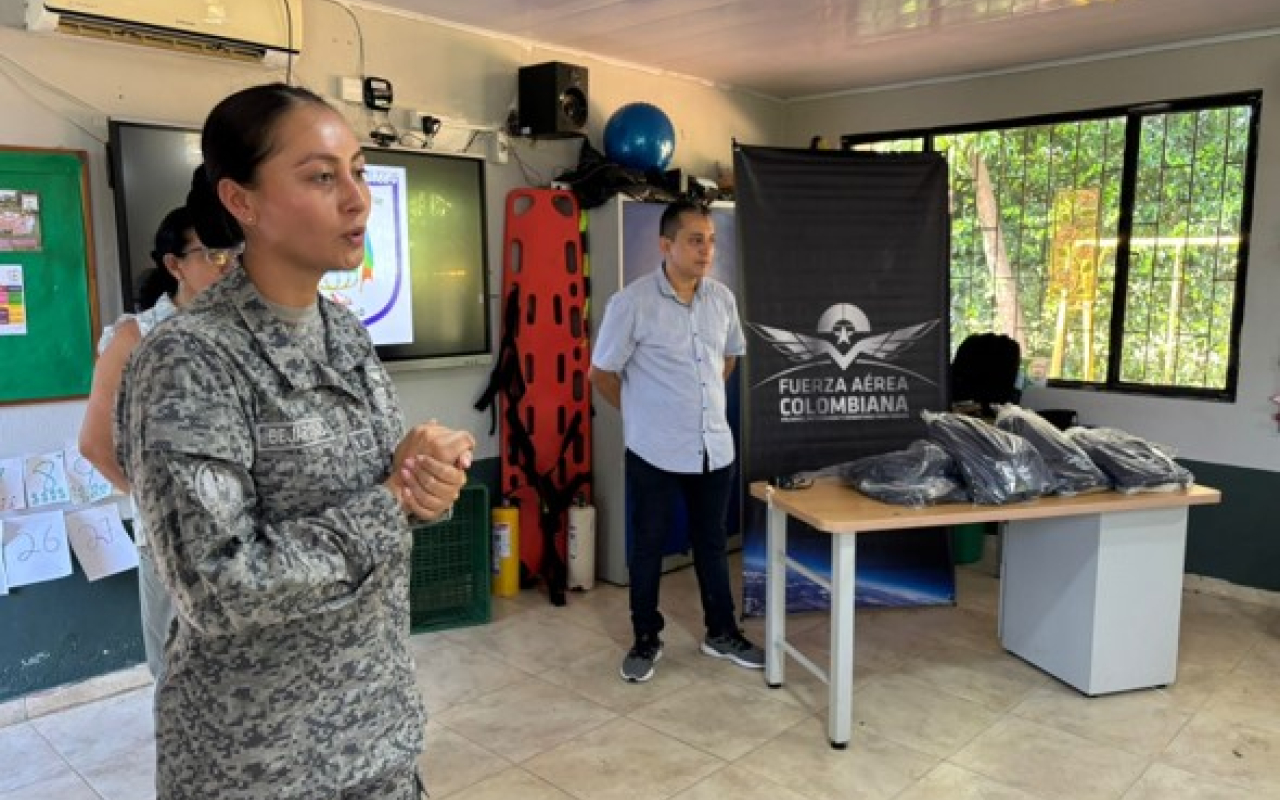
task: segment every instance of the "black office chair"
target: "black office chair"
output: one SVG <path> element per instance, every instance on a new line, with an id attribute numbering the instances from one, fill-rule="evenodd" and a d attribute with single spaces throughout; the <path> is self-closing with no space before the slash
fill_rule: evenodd
<path id="1" fill-rule="evenodd" d="M 1022 394 L 1016 383 L 1021 363 L 1021 348 L 1017 341 L 1006 335 L 991 333 L 969 335 L 958 347 L 951 366 L 951 407 L 977 403 L 981 417 L 995 416 L 994 404 L 1018 403 Z"/>

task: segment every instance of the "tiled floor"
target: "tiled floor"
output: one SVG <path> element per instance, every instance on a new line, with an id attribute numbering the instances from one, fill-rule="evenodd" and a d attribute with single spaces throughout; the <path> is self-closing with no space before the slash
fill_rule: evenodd
<path id="1" fill-rule="evenodd" d="M 687 569 L 665 577 L 666 651 L 653 682 L 624 685 L 616 671 L 629 637 L 625 590 L 605 585 L 554 609 L 537 593 L 497 602 L 492 625 L 414 637 L 420 683 L 431 714 L 424 763 L 434 800 L 597 798 L 709 800 L 851 800 L 864 797 L 910 800 L 1123 798 L 1129 800 L 1280 798 L 1280 609 L 1185 592 L 1179 680 L 1173 687 L 1089 700 L 1001 650 L 996 638 L 997 581 L 975 570 L 959 569 L 959 607 L 858 612 L 854 740 L 846 752 L 826 746 L 822 686 L 792 663 L 784 690 L 766 689 L 760 675 L 697 654 L 700 613 L 693 573 Z M 0 800 L 147 800 L 153 797 L 150 686 L 117 691 L 138 681 L 135 670 L 112 677 L 117 694 L 54 712 L 50 708 L 82 701 L 72 690 L 0 706 Z M 811 657 L 825 663 L 825 617 L 793 616 L 788 627 Z M 761 640 L 760 620 L 750 620 L 747 632 Z"/>

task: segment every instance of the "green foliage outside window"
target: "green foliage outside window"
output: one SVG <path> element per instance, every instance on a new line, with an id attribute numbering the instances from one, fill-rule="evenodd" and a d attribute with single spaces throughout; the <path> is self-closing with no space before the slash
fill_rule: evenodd
<path id="1" fill-rule="evenodd" d="M 996 330 L 1018 339 L 1026 359 L 1042 359 L 1050 381 L 1127 390 L 1150 390 L 1222 398 L 1233 394 L 1252 163 L 1259 98 L 1250 96 L 1095 113 L 1074 118 L 957 130 L 844 138 L 846 146 L 883 152 L 935 150 L 947 156 L 950 172 L 952 228 L 951 257 L 951 339 L 954 347 L 969 334 Z"/>

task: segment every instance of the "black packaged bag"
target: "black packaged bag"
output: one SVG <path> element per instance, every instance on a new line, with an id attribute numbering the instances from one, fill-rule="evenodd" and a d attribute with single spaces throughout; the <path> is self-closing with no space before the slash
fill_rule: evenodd
<path id="1" fill-rule="evenodd" d="M 970 502 L 954 461 L 942 448 L 926 440 L 917 440 L 905 449 L 861 458 L 812 471 L 798 473 L 795 477 L 805 481 L 821 477 L 836 477 L 844 483 L 873 498 L 889 504 L 917 507 L 950 502 Z"/>
<path id="2" fill-rule="evenodd" d="M 999 407 L 995 424 L 999 429 L 1020 436 L 1028 441 L 1039 452 L 1051 474 L 1054 494 L 1069 495 L 1105 490 L 1111 486 L 1109 478 L 1089 457 L 1085 452 L 1062 431 L 1035 412 L 1010 403 Z"/>
<path id="3" fill-rule="evenodd" d="M 1068 435 L 1111 479 L 1116 490 L 1124 493 L 1174 491 L 1189 488 L 1195 480 L 1193 474 L 1173 460 L 1172 455 L 1161 446 L 1114 428 L 1077 428 L 1069 429 Z"/>
<path id="4" fill-rule="evenodd" d="M 977 418 L 953 413 L 922 412 L 930 439 L 940 445 L 954 458 L 975 503 L 997 505 L 1019 502 L 1041 496 L 1051 491 L 1053 484 L 1051 475 L 1041 455 L 1026 439 L 1001 430 Z"/>

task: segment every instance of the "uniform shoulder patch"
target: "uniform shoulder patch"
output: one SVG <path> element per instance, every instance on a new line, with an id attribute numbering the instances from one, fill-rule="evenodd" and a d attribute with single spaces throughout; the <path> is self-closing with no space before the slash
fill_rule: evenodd
<path id="1" fill-rule="evenodd" d="M 203 508 L 215 519 L 226 519 L 238 513 L 241 509 L 244 497 L 240 481 L 224 467 L 209 463 L 205 463 L 198 468 L 195 478 L 196 495 Z"/>

